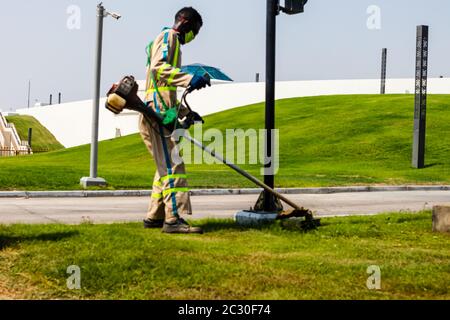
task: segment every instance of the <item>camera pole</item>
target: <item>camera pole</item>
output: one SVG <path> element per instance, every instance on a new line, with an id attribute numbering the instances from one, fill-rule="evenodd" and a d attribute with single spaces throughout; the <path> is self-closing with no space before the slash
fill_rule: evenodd
<path id="1" fill-rule="evenodd" d="M 92 127 L 90 162 L 90 177 L 83 177 L 80 182 L 83 187 L 86 188 L 92 186 L 106 186 L 106 180 L 102 178 L 97 177 L 98 157 L 98 139 L 99 117 L 99 105 L 100 93 L 101 71 L 102 49 L 103 27 L 103 20 L 105 16 L 105 10 L 101 2 L 97 7 L 97 35 L 96 46 L 95 69 L 94 96 L 93 100 Z"/>
<path id="2" fill-rule="evenodd" d="M 271 188 L 274 189 L 274 175 L 273 160 L 275 149 L 273 138 L 275 138 L 273 134 L 275 127 L 275 88 L 276 66 L 276 18 L 279 13 L 279 0 L 267 0 L 267 13 L 266 30 L 267 34 L 266 47 L 266 94 L 265 117 L 266 138 L 265 149 L 265 170 L 264 183 Z M 266 212 L 272 212 L 277 210 L 275 199 L 272 193 L 265 190 L 263 196 L 264 201 L 263 206 L 263 210 Z"/>
<path id="3" fill-rule="evenodd" d="M 101 1 L 97 6 L 97 32 L 96 45 L 95 68 L 94 96 L 93 100 L 92 129 L 90 164 L 90 176 L 81 178 L 80 183 L 84 188 L 95 186 L 106 186 L 106 180 L 97 176 L 98 172 L 98 141 L 99 119 L 100 88 L 101 82 L 102 45 L 103 39 L 103 19 L 109 15 L 118 20 L 121 16 L 118 14 L 106 11 Z"/>
<path id="4" fill-rule="evenodd" d="M 264 183 L 271 188 L 274 189 L 274 174 L 276 169 L 275 156 L 276 149 L 275 146 L 276 137 L 275 126 L 275 95 L 276 73 L 276 19 L 280 12 L 292 15 L 304 12 L 304 7 L 308 0 L 285 0 L 284 7 L 280 6 L 280 0 L 267 0 L 266 33 L 266 88 L 265 121 L 265 148 L 264 171 Z M 279 212 L 283 210 L 282 205 L 272 193 L 265 189 L 258 200 L 254 208 L 255 212 L 262 213 Z"/>

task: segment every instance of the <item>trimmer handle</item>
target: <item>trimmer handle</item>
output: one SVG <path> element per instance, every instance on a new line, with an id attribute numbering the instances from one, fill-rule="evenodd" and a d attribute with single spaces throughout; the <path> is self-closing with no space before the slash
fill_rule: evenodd
<path id="1" fill-rule="evenodd" d="M 208 73 L 206 73 L 202 76 L 208 81 L 207 84 L 209 86 L 211 86 L 211 78 Z M 196 89 L 192 88 L 192 86 L 188 86 L 187 91 L 189 92 L 187 93 L 191 93 Z"/>

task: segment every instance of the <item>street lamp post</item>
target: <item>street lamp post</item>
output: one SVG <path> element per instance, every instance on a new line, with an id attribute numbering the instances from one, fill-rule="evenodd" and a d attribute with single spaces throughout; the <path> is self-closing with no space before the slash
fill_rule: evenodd
<path id="1" fill-rule="evenodd" d="M 279 13 L 279 0 L 267 0 L 267 12 L 266 31 L 267 35 L 266 46 L 266 94 L 265 117 L 266 138 L 265 149 L 266 147 L 265 154 L 267 158 L 265 160 L 265 170 L 264 183 L 268 185 L 269 187 L 274 188 L 274 179 L 272 162 L 274 155 L 274 150 L 273 137 L 272 133 L 275 128 L 275 81 L 276 59 L 276 18 Z M 264 191 L 263 200 L 264 198 L 263 207 L 265 212 L 271 212 L 276 210 L 276 206 L 274 197 L 270 192 Z"/>
<path id="2" fill-rule="evenodd" d="M 275 91 L 276 69 L 276 18 L 281 11 L 289 15 L 302 13 L 307 0 L 285 0 L 284 7 L 280 6 L 280 0 L 267 0 L 266 43 L 266 95 L 265 118 L 266 135 L 265 148 L 265 170 L 264 181 L 269 187 L 274 188 L 274 164 L 275 148 L 274 144 L 275 114 Z M 262 195 L 262 209 L 260 206 L 261 202 L 260 199 L 255 207 L 256 211 L 271 212 L 283 210 L 281 205 L 270 192 L 264 191 Z"/>
<path id="3" fill-rule="evenodd" d="M 106 180 L 97 176 L 98 174 L 97 168 L 98 166 L 98 138 L 99 116 L 100 93 L 101 73 L 102 50 L 103 30 L 103 19 L 109 15 L 117 20 L 122 17 L 119 14 L 106 11 L 101 2 L 97 6 L 97 38 L 96 45 L 95 68 L 94 97 L 93 102 L 92 125 L 91 150 L 90 159 L 90 176 L 81 178 L 80 183 L 84 188 L 95 186 L 106 186 Z"/>

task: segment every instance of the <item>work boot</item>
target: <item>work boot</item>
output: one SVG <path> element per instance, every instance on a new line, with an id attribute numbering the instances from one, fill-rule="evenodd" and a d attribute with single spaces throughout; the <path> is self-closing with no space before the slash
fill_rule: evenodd
<path id="1" fill-rule="evenodd" d="M 144 226 L 145 229 L 160 228 L 162 228 L 164 224 L 164 220 L 157 220 L 149 219 L 150 218 L 143 220 Z"/>
<path id="2" fill-rule="evenodd" d="M 165 222 L 162 231 L 163 233 L 176 234 L 203 234 L 203 230 L 199 227 L 193 227 L 188 224 L 184 219 L 180 218 L 179 217 L 176 221 L 172 222 Z"/>

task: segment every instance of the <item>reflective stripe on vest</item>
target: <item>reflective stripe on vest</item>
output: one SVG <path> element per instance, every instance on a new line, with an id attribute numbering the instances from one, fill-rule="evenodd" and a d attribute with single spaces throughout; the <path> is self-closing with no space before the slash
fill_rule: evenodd
<path id="1" fill-rule="evenodd" d="M 174 56 L 172 64 L 175 68 L 178 64 L 180 48 L 180 43 L 178 38 L 177 36 L 176 42 L 176 46 L 174 54 Z"/>
<path id="2" fill-rule="evenodd" d="M 173 91 L 177 91 L 177 87 L 158 87 L 158 91 L 162 92 Z M 151 88 L 145 93 L 150 94 L 152 94 L 156 92 L 156 89 L 155 88 Z"/>
<path id="3" fill-rule="evenodd" d="M 168 35 L 169 37 L 169 31 L 166 31 L 164 35 L 164 41 L 162 46 L 163 56 L 163 60 L 166 61 L 167 61 L 168 54 L 169 48 Z"/>
<path id="4" fill-rule="evenodd" d="M 160 67 L 157 73 L 156 80 L 158 80 L 158 82 L 161 78 L 162 73 L 167 69 L 172 68 L 172 66 L 170 64 L 166 63 L 164 65 Z"/>
<path id="5" fill-rule="evenodd" d="M 181 71 L 182 70 L 177 68 L 172 71 L 167 83 L 169 87 L 170 86 L 171 86 L 174 80 L 175 76 L 181 72 Z"/>

